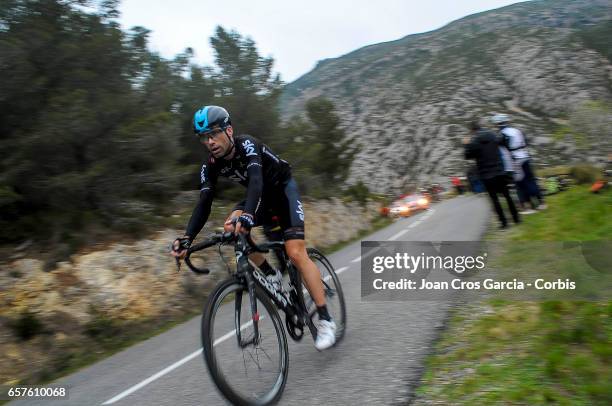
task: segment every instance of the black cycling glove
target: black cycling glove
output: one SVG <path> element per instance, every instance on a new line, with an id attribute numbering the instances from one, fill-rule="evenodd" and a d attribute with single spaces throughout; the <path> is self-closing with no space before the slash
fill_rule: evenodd
<path id="1" fill-rule="evenodd" d="M 241 214 L 237 221 L 241 223 L 241 227 L 248 231 L 252 230 L 250 229 L 255 226 L 255 222 L 253 216 L 247 213 L 242 213 L 244 214 Z"/>
<path id="2" fill-rule="evenodd" d="M 190 238 L 186 237 L 180 237 L 175 240 L 173 244 L 173 250 L 177 252 L 178 252 L 189 249 L 191 245 L 192 241 Z"/>

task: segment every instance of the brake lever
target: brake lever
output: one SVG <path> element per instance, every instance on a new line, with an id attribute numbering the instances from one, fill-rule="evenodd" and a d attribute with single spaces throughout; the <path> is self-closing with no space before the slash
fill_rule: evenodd
<path id="1" fill-rule="evenodd" d="M 179 257 L 175 257 L 176 264 L 177 270 L 177 272 L 180 272 L 181 268 L 181 265 Z M 170 249 L 173 252 L 178 252 L 175 249 L 174 244 L 175 243 L 171 244 Z"/>

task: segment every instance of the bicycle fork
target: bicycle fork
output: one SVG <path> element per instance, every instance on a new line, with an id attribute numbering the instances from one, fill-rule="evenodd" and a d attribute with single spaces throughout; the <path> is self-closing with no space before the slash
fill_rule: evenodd
<path id="1" fill-rule="evenodd" d="M 259 325 L 260 316 L 257 307 L 257 302 L 255 288 L 255 284 L 253 277 L 249 271 L 250 266 L 248 262 L 247 255 L 245 255 L 243 242 L 239 241 L 235 248 L 238 274 L 245 278 L 249 299 L 249 303 L 251 319 L 247 324 L 247 326 L 252 323 L 253 327 L 253 335 L 250 339 L 242 340 L 241 312 L 242 306 L 242 292 L 238 293 L 236 297 L 235 310 L 235 327 L 238 344 L 240 348 L 244 348 L 250 345 L 258 346 L 260 340 Z"/>
<path id="2" fill-rule="evenodd" d="M 246 325 L 252 324 L 253 328 L 253 336 L 249 339 L 243 341 L 242 334 L 242 329 L 244 328 L 241 324 L 242 298 L 242 292 L 239 292 L 236 297 L 235 304 L 235 327 L 237 340 L 239 347 L 244 348 L 250 345 L 255 345 L 256 347 L 259 343 L 260 337 L 258 326 L 260 318 L 257 307 L 257 303 L 255 291 L 255 283 L 252 276 L 248 273 L 244 275 L 246 280 L 249 298 L 249 304 L 251 319 Z"/>

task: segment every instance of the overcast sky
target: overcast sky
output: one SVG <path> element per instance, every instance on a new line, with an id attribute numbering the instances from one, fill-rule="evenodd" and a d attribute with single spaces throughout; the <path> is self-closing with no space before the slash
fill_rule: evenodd
<path id="1" fill-rule="evenodd" d="M 283 81 L 290 82 L 311 70 L 319 60 L 343 55 L 363 46 L 398 39 L 410 34 L 434 30 L 452 21 L 474 13 L 493 9 L 518 2 L 514 0 L 313 0 L 306 1 L 284 0 L 182 0 L 162 1 L 140 0 L 122 0 L 120 8 L 121 14 L 120 22 L 125 29 L 140 25 L 152 30 L 150 38 L 150 48 L 167 58 L 171 58 L 188 47 L 193 47 L 198 64 L 213 65 L 213 56 L 209 41 L 217 25 L 236 30 L 242 35 L 251 37 L 255 41 L 261 56 L 272 56 L 275 61 L 275 71 L 280 73 Z"/>

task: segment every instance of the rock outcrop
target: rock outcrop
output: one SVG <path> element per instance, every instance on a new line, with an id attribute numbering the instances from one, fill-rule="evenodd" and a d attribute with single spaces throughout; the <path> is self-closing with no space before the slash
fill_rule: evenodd
<path id="1" fill-rule="evenodd" d="M 587 101 L 611 101 L 612 97 L 612 70 L 609 38 L 612 33 L 612 4 L 605 0 L 572 1 L 568 0 L 542 0 L 521 3 L 467 17 L 432 32 L 407 36 L 399 40 L 365 47 L 338 58 L 321 61 L 316 68 L 286 87 L 280 105 L 285 119 L 303 112 L 304 103 L 312 97 L 325 96 L 333 101 L 348 135 L 361 149 L 350 169 L 349 184 L 361 181 L 375 192 L 404 192 L 405 185 L 448 180 L 449 175 L 464 173 L 467 165 L 462 155 L 461 139 L 468 134 L 466 123 L 474 118 L 488 119 L 495 113 L 508 113 L 529 138 L 536 163 L 557 164 L 578 161 L 605 159 L 607 152 L 594 148 L 584 156 L 582 151 L 578 154 L 572 140 L 559 140 L 552 137 L 555 130 L 574 108 Z"/>

